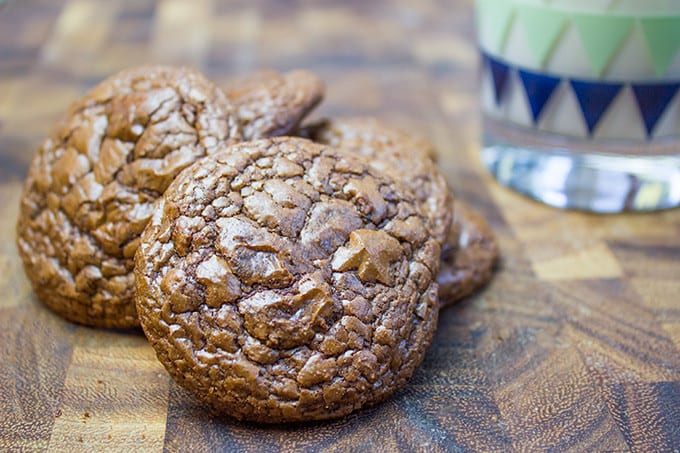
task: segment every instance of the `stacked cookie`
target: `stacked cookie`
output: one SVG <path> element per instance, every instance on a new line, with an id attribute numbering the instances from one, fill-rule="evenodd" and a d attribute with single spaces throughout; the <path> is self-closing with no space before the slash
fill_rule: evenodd
<path id="1" fill-rule="evenodd" d="M 266 422 L 315 420 L 338 417 L 381 400 L 404 384 L 420 363 L 435 331 L 439 306 L 461 298 L 488 280 L 497 251 L 493 236 L 481 217 L 454 199 L 431 157 L 431 146 L 369 118 L 334 120 L 300 128 L 300 122 L 322 99 L 323 86 L 317 77 L 302 70 L 283 74 L 264 72 L 222 90 L 193 69 L 153 66 L 128 70 L 107 79 L 78 101 L 38 151 L 25 184 L 17 230 L 19 251 L 37 296 L 50 308 L 71 321 L 91 326 L 125 328 L 141 325 L 163 364 L 177 382 L 213 408 L 238 418 Z"/>

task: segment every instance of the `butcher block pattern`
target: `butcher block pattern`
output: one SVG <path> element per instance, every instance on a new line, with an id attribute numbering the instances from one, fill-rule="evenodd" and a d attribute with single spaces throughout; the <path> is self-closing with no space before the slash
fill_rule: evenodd
<path id="1" fill-rule="evenodd" d="M 429 451 L 678 451 L 680 441 L 680 210 L 640 215 L 599 216 L 550 209 L 500 187 L 479 164 L 478 73 L 471 0 L 282 1 L 140 0 L 108 1 L 74 0 L 11 0 L 0 5 L 0 449 L 4 451 Z M 305 68 L 320 74 L 327 84 L 327 98 L 314 116 L 376 115 L 389 123 L 430 138 L 437 147 L 440 164 L 457 196 L 483 211 L 498 236 L 502 257 L 494 280 L 483 291 L 441 312 L 437 334 L 424 362 L 408 385 L 386 402 L 337 421 L 287 426 L 258 426 L 213 416 L 169 379 L 141 332 L 95 330 L 64 322 L 37 301 L 22 270 L 14 239 L 20 189 L 33 153 L 67 105 L 100 80 L 119 69 L 149 62 L 194 65 L 221 84 L 260 68 Z"/>

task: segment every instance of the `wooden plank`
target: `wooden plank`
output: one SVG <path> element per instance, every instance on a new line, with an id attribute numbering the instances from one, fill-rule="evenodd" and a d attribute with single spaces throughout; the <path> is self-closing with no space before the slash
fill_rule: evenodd
<path id="1" fill-rule="evenodd" d="M 74 338 L 74 327 L 48 311 L 29 294 L 20 299 L 18 306 L 0 309 L 0 353 L 0 402 L 0 451 L 29 451 L 44 450 L 47 446 L 55 419 L 59 416 L 59 409 L 63 384 L 69 364 Z"/>
<path id="2" fill-rule="evenodd" d="M 212 15 L 212 2 L 208 0 L 200 0 L 189 2 L 178 0 L 167 0 L 159 3 L 154 25 L 154 31 L 152 41 L 152 47 L 154 54 L 160 56 L 164 62 L 200 65 L 209 47 L 211 29 L 208 25 Z"/>
<path id="3" fill-rule="evenodd" d="M 0 296 L 0 309 L 23 306 L 27 300 L 33 297 L 30 285 L 23 273 L 23 267 L 15 245 L 15 232 L 21 186 L 17 183 L 11 184 L 0 184 Z"/>
<path id="4" fill-rule="evenodd" d="M 165 424 L 167 412 L 168 378 L 150 346 L 141 333 L 122 333 L 98 331 L 81 327 L 76 332 L 77 337 L 66 377 L 59 411 L 60 415 L 55 421 L 49 441 L 49 450 L 57 452 L 74 448 L 86 450 L 104 449 L 124 452 L 139 449 L 146 451 L 162 451 L 165 434 Z"/>

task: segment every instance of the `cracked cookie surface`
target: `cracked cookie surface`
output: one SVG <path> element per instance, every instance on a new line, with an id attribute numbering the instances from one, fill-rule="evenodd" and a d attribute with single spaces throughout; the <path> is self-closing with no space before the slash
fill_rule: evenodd
<path id="1" fill-rule="evenodd" d="M 377 119 L 369 117 L 358 117 L 325 121 L 308 128 L 302 133 L 317 142 L 344 149 L 363 157 L 372 168 L 379 172 L 391 172 L 404 184 L 413 189 L 423 210 L 430 218 L 434 225 L 433 233 L 441 245 L 445 242 L 451 223 L 452 214 L 450 209 L 451 195 L 445 179 L 429 156 L 433 154 L 432 148 L 427 141 L 412 137 L 395 128 L 388 127 Z"/>
<path id="2" fill-rule="evenodd" d="M 123 71 L 102 82 L 71 106 L 65 118 L 43 143 L 32 162 L 22 195 L 17 232 L 17 244 L 28 276 L 38 297 L 53 310 L 69 320 L 91 326 L 125 328 L 138 326 L 134 300 L 133 260 L 141 233 L 152 214 L 155 202 L 180 171 L 208 153 L 219 143 L 241 138 L 234 112 L 229 101 L 219 89 L 198 72 L 188 68 L 145 66 Z"/>
<path id="3" fill-rule="evenodd" d="M 302 70 L 296 70 L 285 73 L 280 73 L 273 71 L 260 71 L 230 85 L 226 90 L 226 94 L 236 107 L 243 134 L 245 140 L 249 140 L 286 135 L 298 127 L 303 118 L 321 102 L 324 92 L 323 84 L 319 77 L 310 72 Z"/>
<path id="4" fill-rule="evenodd" d="M 238 418 L 267 423 L 318 420 L 343 416 L 363 406 L 379 402 L 406 383 L 422 360 L 435 330 L 438 310 L 436 276 L 440 252 L 427 216 L 421 213 L 413 193 L 389 172 L 380 174 L 366 165 L 360 157 L 303 139 L 286 137 L 236 144 L 207 158 L 182 172 L 167 190 L 156 214 L 145 230 L 136 258 L 137 304 L 142 326 L 162 363 L 177 382 L 214 409 Z"/>
<path id="5" fill-rule="evenodd" d="M 469 295 L 489 282 L 492 276 L 494 267 L 499 255 L 499 251 L 495 236 L 489 225 L 483 217 L 466 203 L 456 199 L 453 206 L 453 219 L 449 238 L 442 248 L 440 272 L 437 276 L 441 306 L 446 306 L 454 303 Z"/>
<path id="6" fill-rule="evenodd" d="M 442 242 L 442 260 L 438 277 L 440 299 L 443 306 L 451 304 L 470 294 L 490 280 L 494 264 L 498 256 L 498 248 L 492 231 L 484 219 L 468 205 L 458 200 L 454 201 L 442 176 L 431 176 L 437 172 L 431 159 L 435 154 L 432 145 L 426 140 L 408 135 L 398 129 L 392 128 L 373 118 L 356 117 L 326 121 L 301 130 L 302 134 L 316 141 L 345 149 L 371 159 L 370 164 L 380 170 L 388 166 L 396 170 L 404 184 L 417 187 L 420 200 L 426 206 L 426 210 L 439 226 L 437 236 Z"/>

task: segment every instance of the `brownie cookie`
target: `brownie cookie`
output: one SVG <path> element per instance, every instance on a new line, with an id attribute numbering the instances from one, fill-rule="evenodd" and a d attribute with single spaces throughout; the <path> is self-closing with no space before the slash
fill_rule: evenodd
<path id="1" fill-rule="evenodd" d="M 304 117 L 322 100 L 324 90 L 322 81 L 315 75 L 307 71 L 301 70 L 296 70 L 283 74 L 272 71 L 262 71 L 234 83 L 226 89 L 226 94 L 236 107 L 243 134 L 245 140 L 250 140 L 285 135 L 296 129 Z"/>
<path id="2" fill-rule="evenodd" d="M 487 283 L 491 278 L 494 266 L 498 257 L 498 246 L 493 233 L 485 219 L 464 202 L 456 200 L 453 207 L 453 220 L 449 238 L 442 248 L 441 263 L 440 269 L 437 279 L 441 306 L 447 306 L 469 295 Z"/>
<path id="3" fill-rule="evenodd" d="M 102 82 L 71 107 L 66 117 L 41 146 L 31 165 L 22 195 L 17 230 L 17 242 L 26 272 L 39 299 L 59 314 L 72 321 L 91 326 L 126 328 L 138 325 L 134 301 L 134 279 L 132 272 L 139 237 L 154 209 L 154 203 L 180 171 L 209 152 L 220 142 L 241 139 L 236 117 L 229 101 L 219 89 L 198 72 L 188 68 L 146 66 L 123 71 Z"/>
<path id="4" fill-rule="evenodd" d="M 430 218 L 434 226 L 433 233 L 441 245 L 445 242 L 451 224 L 452 214 L 450 207 L 452 198 L 445 179 L 429 156 L 434 153 L 428 141 L 413 137 L 397 129 L 389 127 L 373 117 L 328 120 L 302 130 L 302 134 L 317 142 L 346 150 L 362 157 L 376 172 L 392 172 L 405 185 L 413 189 L 423 210 Z"/>
<path id="5" fill-rule="evenodd" d="M 220 413 L 264 423 L 317 420 L 338 417 L 382 400 L 406 383 L 422 360 L 436 327 L 438 309 L 436 275 L 441 249 L 431 234 L 428 217 L 421 213 L 412 193 L 391 174 L 375 172 L 358 156 L 300 138 L 282 137 L 232 145 L 184 170 L 165 192 L 158 210 L 144 232 L 136 257 L 137 306 L 142 326 L 159 359 L 177 382 Z"/>
<path id="6" fill-rule="evenodd" d="M 299 133 L 316 141 L 342 148 L 369 158 L 372 166 L 382 171 L 387 165 L 395 169 L 404 184 L 418 188 L 420 200 L 438 225 L 438 238 L 445 237 L 442 248 L 442 260 L 440 274 L 438 278 L 440 299 L 443 305 L 448 305 L 470 294 L 489 280 L 499 252 L 493 233 L 484 219 L 468 206 L 445 196 L 450 194 L 442 176 L 430 176 L 437 172 L 431 159 L 436 154 L 432 145 L 427 140 L 417 137 L 412 137 L 373 118 L 349 118 L 322 122 L 302 129 Z M 450 231 L 444 236 L 446 229 L 450 224 Z"/>

